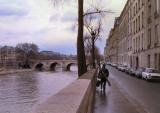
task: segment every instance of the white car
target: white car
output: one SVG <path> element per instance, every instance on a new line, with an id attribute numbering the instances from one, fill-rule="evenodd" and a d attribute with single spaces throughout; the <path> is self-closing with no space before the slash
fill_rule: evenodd
<path id="1" fill-rule="evenodd" d="M 120 65 L 117 67 L 119 71 L 123 71 L 124 72 L 126 68 L 126 66 Z"/>
<path id="2" fill-rule="evenodd" d="M 110 64 L 114 67 L 117 67 L 117 64 L 114 63 Z"/>
<path id="3" fill-rule="evenodd" d="M 142 78 L 148 80 L 160 80 L 160 71 L 152 68 L 146 68 L 144 72 L 142 72 Z"/>

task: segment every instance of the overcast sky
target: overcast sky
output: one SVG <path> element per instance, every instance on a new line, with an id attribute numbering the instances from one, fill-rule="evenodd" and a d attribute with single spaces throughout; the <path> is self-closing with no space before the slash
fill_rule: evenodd
<path id="1" fill-rule="evenodd" d="M 51 1 L 52 0 L 0 0 L 0 46 L 7 45 L 14 46 L 18 43 L 28 42 L 29 43 L 34 43 L 38 45 L 41 51 L 42 50 L 49 50 L 63 53 L 68 54 L 76 54 L 76 43 L 77 33 L 74 27 L 76 25 L 77 13 L 77 6 L 75 0 L 68 0 L 68 3 L 64 3 L 64 4 L 58 7 L 54 7 L 54 6 Z M 104 21 L 105 31 L 103 31 L 103 36 L 104 36 L 102 40 L 98 42 L 98 46 L 101 50 L 102 53 L 105 43 L 105 41 L 108 35 L 109 31 L 113 26 L 114 18 L 118 16 L 121 12 L 126 2 L 126 0 L 99 0 L 99 2 L 104 2 L 102 3 L 104 6 L 105 10 L 111 10 L 116 13 L 112 14 L 108 14 L 105 20 Z M 88 1 L 84 4 L 88 4 L 90 0 L 86 0 L 84 1 Z"/>

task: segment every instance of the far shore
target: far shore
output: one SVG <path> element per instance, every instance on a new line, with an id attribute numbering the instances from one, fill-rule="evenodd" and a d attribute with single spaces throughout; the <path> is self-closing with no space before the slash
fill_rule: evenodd
<path id="1" fill-rule="evenodd" d="M 3 70 L 0 71 L 0 75 L 5 75 L 17 73 L 32 72 L 34 70 L 32 69 L 4 69 L 6 70 L 1 71 Z"/>

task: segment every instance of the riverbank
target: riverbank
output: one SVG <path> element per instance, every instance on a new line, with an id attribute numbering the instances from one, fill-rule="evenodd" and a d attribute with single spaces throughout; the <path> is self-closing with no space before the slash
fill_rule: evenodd
<path id="1" fill-rule="evenodd" d="M 0 73 L 0 75 L 4 75 L 18 73 L 31 72 L 34 70 L 32 69 L 4 69 L 6 70 L 1 70 Z"/>

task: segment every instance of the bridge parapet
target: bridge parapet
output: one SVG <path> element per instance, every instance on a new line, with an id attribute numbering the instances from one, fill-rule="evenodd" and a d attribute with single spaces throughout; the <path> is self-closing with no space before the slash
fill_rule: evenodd
<path id="1" fill-rule="evenodd" d="M 40 104 L 35 107 L 31 113 L 93 113 L 93 109 L 95 93 L 96 85 L 95 78 L 96 70 L 92 70 L 84 74 L 83 76 L 76 80 L 72 83 L 66 87 L 56 94 L 51 97 L 43 103 Z"/>
<path id="2" fill-rule="evenodd" d="M 34 64 L 32 68 L 35 69 L 40 68 L 42 68 L 38 70 L 42 70 L 49 71 L 49 70 L 54 71 L 56 66 L 59 65 L 60 65 L 60 66 L 63 70 L 68 71 L 70 70 L 71 65 L 76 64 L 77 64 L 77 61 L 75 60 L 42 60 L 38 61 Z M 41 67 L 37 67 L 37 64 L 39 66 L 40 64 Z"/>

